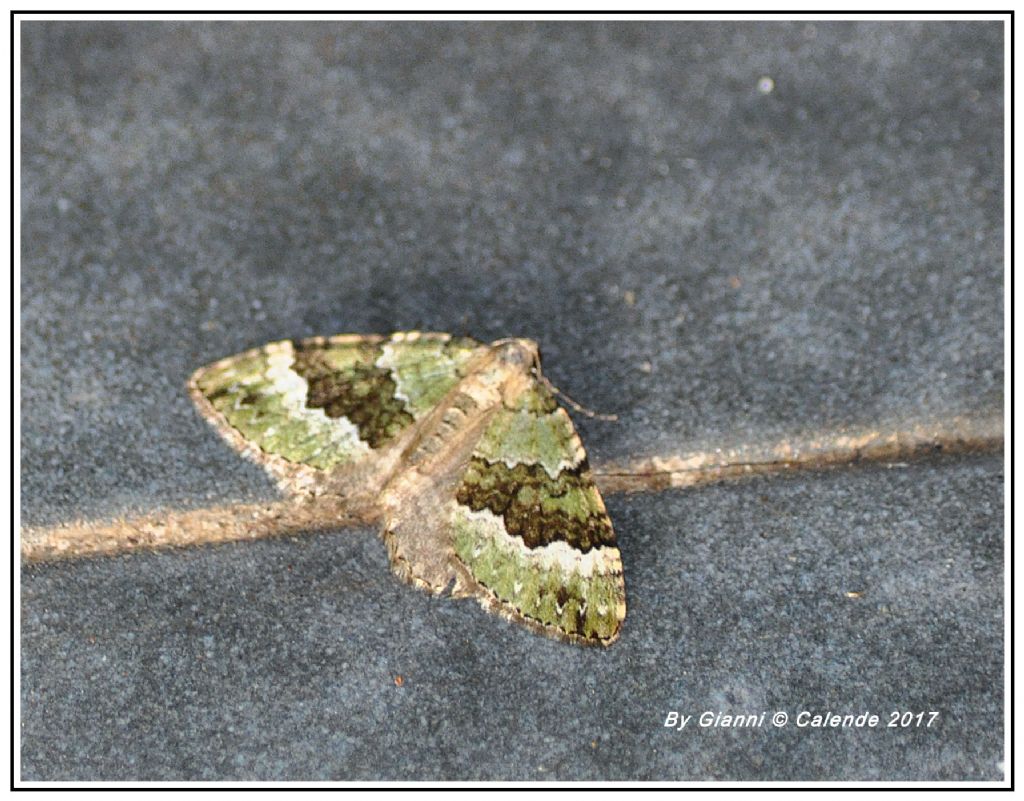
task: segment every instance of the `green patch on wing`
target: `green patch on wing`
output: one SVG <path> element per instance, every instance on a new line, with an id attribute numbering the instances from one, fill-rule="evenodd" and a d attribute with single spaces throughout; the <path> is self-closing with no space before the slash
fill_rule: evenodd
<path id="1" fill-rule="evenodd" d="M 199 388 L 209 401 L 240 434 L 265 452 L 279 456 L 289 461 L 326 469 L 355 460 L 369 452 L 369 446 L 359 438 L 357 429 L 346 420 L 331 420 L 320 410 L 306 407 L 306 384 L 288 366 L 291 361 L 291 349 L 287 342 L 252 353 L 240 356 L 207 370 L 198 381 Z M 355 357 L 363 347 L 353 345 L 351 356 Z"/>
<path id="2" fill-rule="evenodd" d="M 476 341 L 466 338 L 427 338 L 409 339 L 396 337 L 382 345 L 380 357 L 375 361 L 377 367 L 388 371 L 394 382 L 396 396 L 403 400 L 409 412 L 417 419 L 437 405 L 447 394 L 464 374 L 463 369 L 470 359 L 479 351 L 480 345 Z"/>
<path id="3" fill-rule="evenodd" d="M 579 465 L 586 455 L 567 412 L 559 407 L 548 389 L 541 384 L 534 384 L 530 390 L 522 393 L 513 409 L 503 408 L 497 412 L 476 447 L 474 455 L 493 463 L 501 462 L 511 467 L 521 464 L 542 466 L 550 477 L 556 477 L 561 471 Z"/>
<path id="4" fill-rule="evenodd" d="M 519 546 L 502 535 L 498 518 L 470 514 L 461 506 L 456 509 L 451 529 L 454 551 L 479 583 L 488 589 L 497 599 L 523 617 L 572 635 L 591 640 L 609 640 L 617 634 L 624 611 L 624 590 L 620 573 L 592 571 L 589 575 L 579 568 L 551 558 L 544 558 Z"/>

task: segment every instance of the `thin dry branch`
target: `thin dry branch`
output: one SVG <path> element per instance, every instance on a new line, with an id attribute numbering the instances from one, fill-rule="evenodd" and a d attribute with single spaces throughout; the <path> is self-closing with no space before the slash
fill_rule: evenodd
<path id="1" fill-rule="evenodd" d="M 751 476 L 790 471 L 819 469 L 866 461 L 897 462 L 936 453 L 960 453 L 1001 450 L 1004 438 L 1002 417 L 957 417 L 921 424 L 868 428 L 853 428 L 797 435 L 778 442 L 644 458 L 595 467 L 595 480 L 602 493 L 629 492 L 653 492 Z M 84 521 L 48 528 L 23 528 L 21 534 L 21 557 L 24 564 L 82 557 L 122 554 L 134 551 L 189 547 L 315 532 L 371 522 L 354 516 L 337 502 L 326 499 L 303 499 L 254 504 L 232 504 L 186 511 L 156 511 L 139 517 L 104 522 Z"/>

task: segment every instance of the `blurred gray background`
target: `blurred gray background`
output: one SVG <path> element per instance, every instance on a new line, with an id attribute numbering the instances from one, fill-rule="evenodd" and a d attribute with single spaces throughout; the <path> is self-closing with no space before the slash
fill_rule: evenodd
<path id="1" fill-rule="evenodd" d="M 435 329 L 487 339 L 525 335 L 541 342 L 547 375 L 570 395 L 620 422 L 577 421 L 593 463 L 741 444 L 848 426 L 992 416 L 1003 404 L 1003 30 L 1000 22 L 768 23 L 138 23 L 29 21 L 21 24 L 22 263 L 21 278 L 22 524 L 38 525 L 276 497 L 268 479 L 229 450 L 194 413 L 182 385 L 198 365 L 269 340 L 327 333 Z M 310 537 L 24 568 L 22 572 L 22 777 L 28 779 L 1002 779 L 1003 456 L 994 453 L 607 499 L 626 565 L 630 610 L 621 641 L 606 652 L 573 648 L 513 628 L 468 603 L 432 599 L 396 583 L 372 530 L 346 530 Z M 941 712 L 930 730 L 665 730 L 667 712 L 800 710 Z"/>

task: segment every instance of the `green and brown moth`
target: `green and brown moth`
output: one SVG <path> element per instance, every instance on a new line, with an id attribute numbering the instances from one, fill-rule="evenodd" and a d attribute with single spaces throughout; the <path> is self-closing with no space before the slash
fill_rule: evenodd
<path id="1" fill-rule="evenodd" d="M 380 520 L 392 567 L 399 578 L 434 593 L 476 598 L 488 609 L 546 635 L 575 643 L 609 645 L 617 639 L 626 611 L 622 564 L 613 529 L 574 426 L 541 373 L 537 344 L 527 339 L 503 339 L 487 345 L 446 334 L 411 332 L 382 336 L 343 335 L 272 343 L 202 367 L 190 379 L 189 390 L 200 411 L 232 445 L 267 468 L 287 493 L 338 497 L 353 514 Z"/>

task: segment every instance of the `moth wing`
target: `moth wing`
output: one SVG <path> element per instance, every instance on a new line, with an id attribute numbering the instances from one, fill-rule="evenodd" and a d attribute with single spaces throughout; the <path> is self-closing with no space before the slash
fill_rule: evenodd
<path id="1" fill-rule="evenodd" d="M 402 444 L 415 426 L 460 378 L 461 369 L 481 346 L 476 341 L 444 335 L 409 332 L 388 337 L 348 335 L 276 342 L 219 361 L 198 370 L 189 381 L 189 391 L 199 410 L 233 446 L 268 469 L 286 491 L 317 494 L 331 493 L 371 503 L 400 456 Z"/>
<path id="2" fill-rule="evenodd" d="M 519 398 L 515 409 L 499 408 L 483 430 L 456 482 L 440 494 L 437 485 L 422 479 L 419 491 L 409 490 L 395 515 L 385 521 L 384 535 L 395 572 L 408 581 L 434 591 L 476 597 L 485 608 L 551 637 L 580 643 L 609 645 L 617 639 L 625 614 L 625 592 L 621 559 L 610 519 L 592 477 L 581 442 L 566 411 L 559 406 L 545 386 L 535 381 Z"/>

